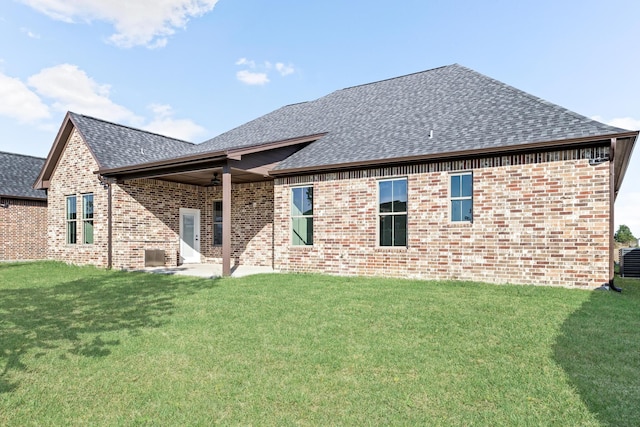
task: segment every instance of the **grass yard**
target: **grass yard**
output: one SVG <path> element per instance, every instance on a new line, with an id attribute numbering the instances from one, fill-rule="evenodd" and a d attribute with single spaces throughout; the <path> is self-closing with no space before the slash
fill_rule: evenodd
<path id="1" fill-rule="evenodd" d="M 43 262 L 0 264 L 0 426 L 48 425 L 409 425 L 640 426 L 640 280 L 619 280 L 623 294 L 524 286 L 500 286 L 462 282 L 441 282 L 333 277 L 316 275 L 266 275 L 217 280 L 106 271 Z"/>

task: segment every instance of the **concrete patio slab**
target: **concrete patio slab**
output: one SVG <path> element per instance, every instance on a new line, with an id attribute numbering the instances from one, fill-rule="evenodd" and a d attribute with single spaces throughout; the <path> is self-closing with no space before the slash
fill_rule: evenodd
<path id="1" fill-rule="evenodd" d="M 147 267 L 138 271 L 162 274 L 191 276 L 207 278 L 215 278 L 222 277 L 222 264 L 184 264 L 176 267 Z M 250 275 L 276 272 L 271 267 L 242 265 L 238 265 L 231 268 L 231 277 L 242 277 Z"/>

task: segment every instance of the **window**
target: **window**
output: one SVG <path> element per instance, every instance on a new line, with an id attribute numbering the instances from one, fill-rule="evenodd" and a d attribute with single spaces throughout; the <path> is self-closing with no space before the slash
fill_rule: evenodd
<path id="1" fill-rule="evenodd" d="M 464 173 L 460 174 L 454 174 L 450 176 L 451 217 L 451 221 L 456 222 L 471 222 L 473 218 L 473 211 L 472 184 L 473 178 L 471 173 Z"/>
<path id="2" fill-rule="evenodd" d="M 93 234 L 94 228 L 94 224 L 93 220 L 94 216 L 93 194 L 83 194 L 82 197 L 83 204 L 82 202 L 83 209 L 82 211 L 83 233 L 83 244 L 93 244 L 94 240 L 94 236 Z"/>
<path id="3" fill-rule="evenodd" d="M 406 246 L 407 242 L 407 178 L 379 181 L 379 246 Z"/>
<path id="4" fill-rule="evenodd" d="M 77 215 L 76 200 L 76 196 L 66 196 L 66 244 L 77 244 Z"/>
<path id="5" fill-rule="evenodd" d="M 304 245 L 313 245 L 313 187 L 310 186 L 292 188 L 291 216 L 292 220 L 292 244 L 297 246 Z"/>
<path id="6" fill-rule="evenodd" d="M 213 246 L 221 246 L 223 237 L 222 238 L 223 215 L 222 201 L 213 201 L 213 228 L 212 232 L 213 236 Z"/>

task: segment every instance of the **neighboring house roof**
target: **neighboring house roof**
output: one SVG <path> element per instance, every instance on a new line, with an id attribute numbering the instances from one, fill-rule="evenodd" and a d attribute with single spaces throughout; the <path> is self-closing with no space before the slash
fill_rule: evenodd
<path id="1" fill-rule="evenodd" d="M 101 168 L 115 168 L 177 157 L 187 154 L 193 149 L 194 144 L 189 142 L 110 122 L 70 112 L 69 117 L 85 140 Z"/>
<path id="2" fill-rule="evenodd" d="M 412 157 L 523 145 L 539 142 L 566 140 L 627 132 L 622 129 L 603 124 L 531 95 L 462 66 L 457 64 L 341 90 L 313 101 L 284 107 L 198 145 L 196 150 L 200 151 L 245 145 L 252 145 L 304 135 L 326 132 L 326 136 L 302 149 L 281 163 L 276 169 L 310 168 L 375 160 Z"/>
<path id="3" fill-rule="evenodd" d="M 41 190 L 34 190 L 32 186 L 45 162 L 43 158 L 4 152 L 0 152 L 0 196 L 7 198 L 32 199 L 39 199 L 46 200 L 46 193 Z"/>

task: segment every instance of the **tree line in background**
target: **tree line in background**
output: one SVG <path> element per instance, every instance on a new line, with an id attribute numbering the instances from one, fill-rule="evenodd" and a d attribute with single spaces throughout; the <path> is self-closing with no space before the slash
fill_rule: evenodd
<path id="1" fill-rule="evenodd" d="M 620 225 L 618 231 L 615 232 L 614 236 L 614 240 L 620 243 L 632 246 L 637 246 L 638 242 L 636 238 L 632 233 L 629 227 L 623 224 L 624 225 Z"/>

